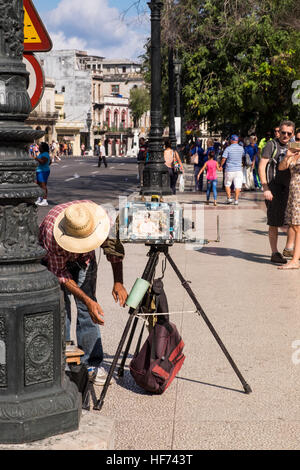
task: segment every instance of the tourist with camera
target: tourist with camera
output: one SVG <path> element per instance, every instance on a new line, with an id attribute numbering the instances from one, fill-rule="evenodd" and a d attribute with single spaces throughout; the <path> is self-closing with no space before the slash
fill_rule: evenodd
<path id="1" fill-rule="evenodd" d="M 267 223 L 269 227 L 269 241 L 272 253 L 271 258 L 271 262 L 277 265 L 287 264 L 287 260 L 284 256 L 294 248 L 295 235 L 293 230 L 289 229 L 285 250 L 282 255 L 278 250 L 278 228 L 285 226 L 285 214 L 288 202 L 290 181 L 291 177 L 290 170 L 288 167 L 279 171 L 279 164 L 283 161 L 286 156 L 289 142 L 293 139 L 295 130 L 295 124 L 291 121 L 285 120 L 280 123 L 279 137 L 268 141 L 262 152 L 262 157 L 259 166 L 259 174 L 264 194 L 267 210 Z"/>

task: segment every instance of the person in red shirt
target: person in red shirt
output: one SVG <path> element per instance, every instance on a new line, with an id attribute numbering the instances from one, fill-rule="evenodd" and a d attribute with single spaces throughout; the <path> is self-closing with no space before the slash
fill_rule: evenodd
<path id="1" fill-rule="evenodd" d="M 100 365 L 103 359 L 103 351 L 99 325 L 104 325 L 104 313 L 96 298 L 97 267 L 95 249 L 101 246 L 112 266 L 114 281 L 112 293 L 115 301 L 124 306 L 127 299 L 127 292 L 123 284 L 123 268 L 124 248 L 119 240 L 109 238 L 111 222 L 105 210 L 100 206 L 91 201 L 75 201 L 59 205 L 53 208 L 44 219 L 39 228 L 39 243 L 47 251 L 42 263 L 58 278 L 64 295 L 66 310 L 66 340 L 70 339 L 71 315 L 71 298 L 73 294 L 77 309 L 77 326 L 76 330 L 78 347 L 84 351 L 82 362 L 87 365 L 91 378 L 95 384 L 104 385 L 106 378 L 106 373 Z"/>

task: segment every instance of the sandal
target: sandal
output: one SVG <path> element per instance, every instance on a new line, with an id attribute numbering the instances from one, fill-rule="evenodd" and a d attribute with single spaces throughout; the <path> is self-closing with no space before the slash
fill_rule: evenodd
<path id="1" fill-rule="evenodd" d="M 298 270 L 300 268 L 299 264 L 297 265 L 295 265 L 291 263 L 288 263 L 284 265 L 278 267 L 278 269 L 283 270 Z"/>

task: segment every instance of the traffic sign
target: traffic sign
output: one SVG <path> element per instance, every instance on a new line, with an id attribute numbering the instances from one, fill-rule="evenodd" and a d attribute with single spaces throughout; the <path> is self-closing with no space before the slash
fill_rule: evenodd
<path id="1" fill-rule="evenodd" d="M 52 50 L 52 42 L 45 27 L 36 10 L 33 4 L 32 0 L 24 0 L 24 52 L 46 52 Z"/>
<path id="2" fill-rule="evenodd" d="M 37 107 L 39 103 L 43 96 L 45 87 L 45 80 L 43 70 L 39 62 L 35 56 L 31 53 L 26 54 L 24 53 L 23 57 L 23 61 L 26 65 L 26 69 L 29 73 L 29 85 L 27 90 L 31 101 L 32 109 L 33 111 Z"/>

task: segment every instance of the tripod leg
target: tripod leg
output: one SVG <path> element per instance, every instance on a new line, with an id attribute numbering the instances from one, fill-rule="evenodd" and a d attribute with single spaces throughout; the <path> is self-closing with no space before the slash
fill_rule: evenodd
<path id="1" fill-rule="evenodd" d="M 191 288 L 188 283 L 183 277 L 176 265 L 169 254 L 170 253 L 166 253 L 166 257 L 169 262 L 180 280 L 183 286 L 189 295 L 197 309 L 198 312 L 202 317 L 215 338 L 220 347 L 228 360 L 243 386 L 244 390 L 246 394 L 250 394 L 252 391 L 250 386 L 246 382 L 226 348 L 220 338 L 216 331 L 203 310 Z"/>
<path id="2" fill-rule="evenodd" d="M 154 248 L 151 248 L 149 260 L 142 276 L 142 279 L 149 281 L 151 283 L 154 276 L 156 267 L 159 259 L 159 251 Z M 138 321 L 138 318 L 135 318 L 131 333 L 121 362 L 120 367 L 118 371 L 118 376 L 123 378 L 124 372 L 124 368 L 132 342 L 136 329 Z"/>
<path id="3" fill-rule="evenodd" d="M 109 384 L 114 372 L 117 363 L 121 353 L 123 346 L 125 342 L 131 326 L 134 317 L 133 313 L 135 312 L 132 308 L 133 311 L 131 312 L 126 325 L 122 336 L 115 355 L 111 366 L 104 386 L 101 395 L 99 399 L 94 407 L 94 410 L 96 410 L 100 411 L 102 408 Z"/>
<path id="4" fill-rule="evenodd" d="M 136 312 L 138 312 L 139 307 L 136 309 L 130 308 L 129 313 L 129 317 L 123 333 L 115 355 L 107 377 L 106 381 L 99 399 L 93 409 L 99 411 L 102 409 L 107 391 L 108 388 L 122 350 L 131 327 L 132 322 L 134 318 Z M 148 261 L 142 277 L 145 280 L 151 281 L 154 275 L 156 267 L 158 262 L 159 256 L 159 251 L 151 248 L 149 259 Z M 128 355 L 130 344 L 127 346 L 126 350 Z M 131 343 L 133 336 L 134 332 L 133 330 L 131 341 L 129 340 Z M 126 360 L 127 356 L 124 355 L 125 358 L 124 365 Z"/>
<path id="5" fill-rule="evenodd" d="M 128 341 L 120 366 L 118 371 L 118 375 L 119 377 L 123 377 L 124 373 L 124 368 L 125 364 L 131 345 L 136 329 L 138 321 L 138 319 L 139 318 L 135 317 L 130 335 Z"/>

